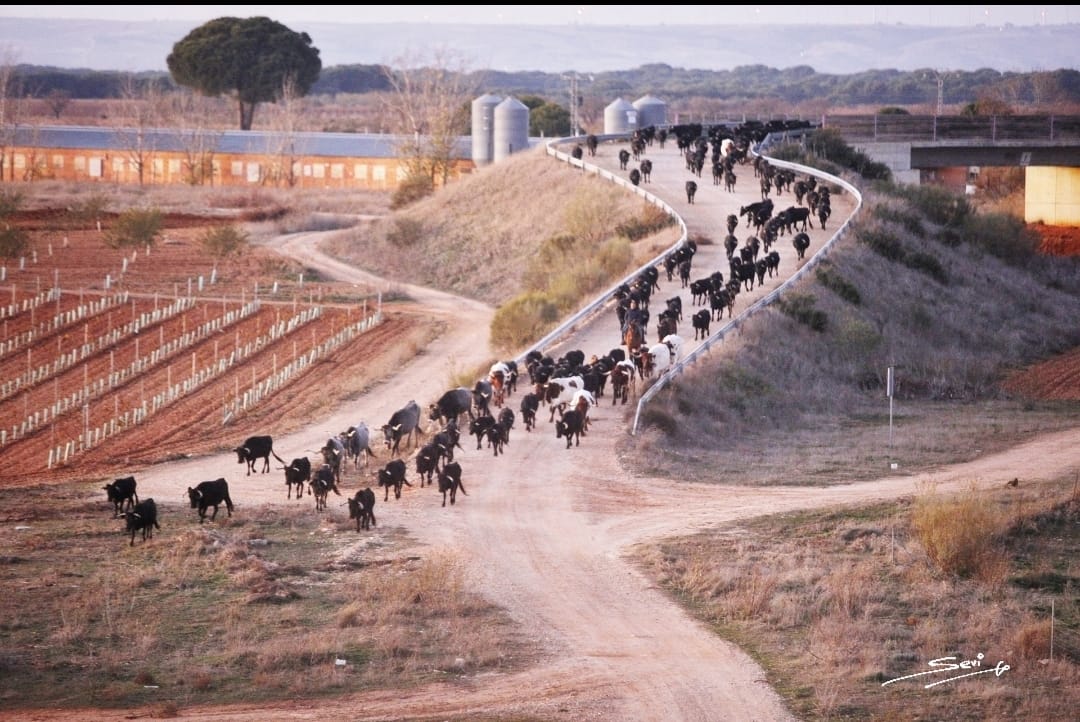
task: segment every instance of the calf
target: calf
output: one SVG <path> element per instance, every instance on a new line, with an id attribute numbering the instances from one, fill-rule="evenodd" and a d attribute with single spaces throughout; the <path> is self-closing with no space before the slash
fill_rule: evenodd
<path id="1" fill-rule="evenodd" d="M 539 397 L 534 393 L 530 392 L 522 397 L 520 404 L 520 411 L 527 431 L 531 431 L 535 426 L 536 418 L 536 414 L 539 408 Z"/>
<path id="2" fill-rule="evenodd" d="M 194 488 L 188 488 L 187 492 L 189 497 L 191 508 L 198 508 L 200 524 L 204 522 L 207 509 L 212 506 L 213 510 L 211 521 L 215 519 L 220 504 L 225 503 L 230 518 L 233 510 L 233 503 L 230 497 L 227 481 L 223 477 L 215 480 L 201 482 Z"/>
<path id="3" fill-rule="evenodd" d="M 363 421 L 358 424 L 350 427 L 339 435 L 341 440 L 344 445 L 347 456 L 354 461 L 354 469 L 359 468 L 362 456 L 365 466 L 369 458 L 374 458 L 374 454 L 370 446 L 370 430 Z"/>
<path id="4" fill-rule="evenodd" d="M 584 418 L 580 412 L 575 409 L 570 409 L 563 413 L 561 417 L 556 423 L 556 437 L 561 438 L 565 437 L 567 445 L 566 448 L 569 449 L 573 439 L 575 445 L 580 445 L 580 437 L 584 428 Z"/>
<path id="5" fill-rule="evenodd" d="M 248 476 L 254 472 L 256 460 L 261 458 L 264 462 L 262 473 L 267 473 L 270 469 L 269 457 L 273 455 L 276 460 L 283 464 L 286 463 L 272 450 L 272 437 L 267 435 L 250 437 L 240 446 L 234 449 L 238 456 L 238 463 L 246 463 Z"/>
<path id="6" fill-rule="evenodd" d="M 420 485 L 422 489 L 425 484 L 425 478 L 429 485 L 432 484 L 434 475 L 439 471 L 439 461 L 442 455 L 440 447 L 433 442 L 427 442 L 418 452 L 415 458 L 416 471 L 420 478 Z"/>
<path id="7" fill-rule="evenodd" d="M 455 504 L 457 491 L 460 489 L 461 493 L 467 495 L 461 479 L 461 466 L 456 462 L 452 462 L 444 467 L 438 476 L 439 490 L 443 495 L 443 499 L 442 506 L 445 507 L 448 492 L 451 505 Z"/>
<path id="8" fill-rule="evenodd" d="M 316 470 L 315 474 L 310 483 L 310 490 L 316 501 L 316 511 L 323 511 L 326 507 L 327 498 L 330 491 L 340 494 L 337 490 L 334 473 L 332 467 L 328 464 L 324 463 Z"/>
<path id="9" fill-rule="evenodd" d="M 707 338 L 709 334 L 712 312 L 710 309 L 702 309 L 694 313 L 692 320 L 692 324 L 695 331 L 695 340 L 698 340 L 699 336 L 703 340 Z"/>
<path id="10" fill-rule="evenodd" d="M 494 417 L 489 415 L 485 416 L 477 416 L 470 424 L 470 435 L 475 435 L 477 439 L 477 450 L 481 450 L 483 440 L 487 437 L 488 429 L 493 428 L 497 422 Z"/>
<path id="11" fill-rule="evenodd" d="M 143 542 L 152 537 L 154 528 L 161 529 L 157 519 L 157 510 L 155 502 L 151 497 L 135 504 L 132 510 L 124 513 L 126 521 L 126 529 L 131 535 L 129 546 L 133 546 L 136 532 L 141 530 Z"/>
<path id="12" fill-rule="evenodd" d="M 401 440 L 405 437 L 407 445 L 411 439 L 414 447 L 418 444 L 418 436 L 423 433 L 420 427 L 420 409 L 415 400 L 411 401 L 393 414 L 387 424 L 383 425 L 382 429 L 387 449 L 395 456 L 399 454 L 399 447 Z"/>
<path id="13" fill-rule="evenodd" d="M 288 466 L 284 468 L 285 474 L 285 482 L 288 488 L 288 493 L 287 498 L 290 498 L 295 484 L 298 501 L 304 494 L 305 484 L 311 480 L 311 463 L 307 456 L 303 457 L 294 458 Z"/>
<path id="14" fill-rule="evenodd" d="M 376 521 L 374 513 L 375 495 L 370 487 L 366 487 L 357 491 L 354 497 L 348 499 L 349 517 L 356 520 L 356 528 L 358 532 L 362 529 L 367 530 L 376 525 Z"/>
<path id="15" fill-rule="evenodd" d="M 387 463 L 383 468 L 378 471 L 378 486 L 385 487 L 384 502 L 388 500 L 388 496 L 391 488 L 393 488 L 396 499 L 400 499 L 403 485 L 412 486 L 405 477 L 406 471 L 406 466 L 404 461 L 400 459 L 396 459 Z"/>
<path id="16" fill-rule="evenodd" d="M 114 518 L 119 517 L 124 511 L 129 510 L 139 501 L 136 490 L 136 481 L 133 475 L 128 477 L 118 478 L 103 487 L 107 494 L 108 501 L 114 503 Z"/>

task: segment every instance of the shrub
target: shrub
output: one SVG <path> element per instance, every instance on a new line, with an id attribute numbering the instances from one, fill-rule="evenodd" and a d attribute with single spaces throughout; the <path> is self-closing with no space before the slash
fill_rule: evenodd
<path id="1" fill-rule="evenodd" d="M 816 276 L 819 283 L 835 293 L 844 300 L 854 305 L 859 305 L 861 302 L 861 296 L 858 290 L 855 286 L 840 275 L 840 273 L 833 268 L 824 264 L 817 269 Z"/>
<path id="2" fill-rule="evenodd" d="M 824 312 L 814 308 L 815 300 L 812 295 L 791 293 L 788 297 L 777 302 L 781 311 L 798 322 L 809 327 L 814 331 L 823 332 L 827 327 L 827 317 Z"/>
<path id="3" fill-rule="evenodd" d="M 915 270 L 925 274 L 942 284 L 946 284 L 948 280 L 947 275 L 938 258 L 928 253 L 922 252 L 914 252 L 907 255 L 903 260 L 904 265 Z"/>
<path id="4" fill-rule="evenodd" d="M 0 220 L 16 212 L 21 206 L 23 202 L 23 195 L 16 191 L 6 191 L 0 192 Z"/>
<path id="5" fill-rule="evenodd" d="M 108 198 L 95 192 L 81 201 L 73 204 L 68 208 L 67 216 L 70 227 L 74 229 L 83 228 L 92 228 L 102 219 L 108 208 L 109 202 Z"/>
<path id="6" fill-rule="evenodd" d="M 405 207 L 433 194 L 435 189 L 433 180 L 425 175 L 413 175 L 403 179 L 392 195 L 390 209 L 395 210 Z"/>
<path id="7" fill-rule="evenodd" d="M 926 231 L 921 218 L 918 214 L 905 210 L 893 208 L 884 204 L 880 204 L 873 207 L 873 215 L 883 220 L 894 222 L 899 224 L 910 233 L 921 238 L 926 238 Z"/>
<path id="8" fill-rule="evenodd" d="M 972 484 L 962 492 L 949 498 L 940 496 L 933 486 L 925 487 L 917 497 L 912 513 L 912 522 L 916 537 L 922 545 L 932 563 L 944 573 L 965 578 L 974 578 L 990 582 L 999 581 L 1004 570 L 1003 557 L 1000 547 L 1000 538 L 1005 529 L 1005 518 L 995 505 L 990 493 Z"/>
<path id="9" fill-rule="evenodd" d="M 857 234 L 857 240 L 865 244 L 878 254 L 892 261 L 902 261 L 905 256 L 905 252 L 898 237 L 891 233 L 879 228 L 861 228 Z"/>
<path id="10" fill-rule="evenodd" d="M 224 258 L 230 255 L 239 253 L 248 245 L 249 239 L 248 235 L 234 226 L 228 225 L 215 227 L 206 231 L 200 239 L 200 243 L 209 254 L 217 258 Z"/>
<path id="11" fill-rule="evenodd" d="M 161 231 L 163 220 L 161 212 L 156 209 L 129 209 L 118 216 L 113 226 L 106 232 L 104 240 L 109 247 L 115 249 L 131 247 L 153 246 Z"/>
<path id="12" fill-rule="evenodd" d="M 394 219 L 392 226 L 387 233 L 387 240 L 390 244 L 399 248 L 407 248 L 415 245 L 421 241 L 424 235 L 424 227 L 422 222 L 412 218 L 400 217 Z"/>
<path id="13" fill-rule="evenodd" d="M 1019 265 L 1031 259 L 1038 251 L 1040 240 L 1037 233 L 1029 230 L 1022 219 L 1006 214 L 991 213 L 974 215 L 967 217 L 959 233 L 963 241 L 992 255 L 1010 264 Z"/>
<path id="14" fill-rule="evenodd" d="M 14 227 L 4 227 L 0 229 L 0 257 L 12 259 L 25 255 L 30 247 L 30 241 L 29 234 L 22 229 Z"/>
<path id="15" fill-rule="evenodd" d="M 534 292 L 527 292 L 512 299 L 497 310 L 491 324 L 491 340 L 494 347 L 508 349 L 519 348 L 536 340 L 553 327 L 560 317 L 560 310 L 557 304 L 544 293 Z"/>
<path id="16" fill-rule="evenodd" d="M 628 239 L 632 242 L 638 240 L 670 226 L 675 223 L 675 219 L 660 208 L 651 204 L 646 204 L 641 215 L 619 224 L 614 228 L 617 234 Z"/>

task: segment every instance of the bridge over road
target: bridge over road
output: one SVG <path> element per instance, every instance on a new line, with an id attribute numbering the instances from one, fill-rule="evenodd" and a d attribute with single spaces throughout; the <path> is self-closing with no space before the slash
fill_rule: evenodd
<path id="1" fill-rule="evenodd" d="M 959 116 L 878 114 L 874 115 L 827 115 L 822 118 L 821 127 L 833 129 L 849 144 L 889 167 L 898 181 L 912 183 L 924 183 L 942 175 L 949 169 L 994 166 L 1025 168 L 1025 221 L 1059 225 L 1080 225 L 1080 116 L 1031 115 L 1013 116 Z"/>

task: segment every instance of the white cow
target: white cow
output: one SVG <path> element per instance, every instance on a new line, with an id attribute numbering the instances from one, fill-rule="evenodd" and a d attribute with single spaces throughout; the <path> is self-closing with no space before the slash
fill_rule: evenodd
<path id="1" fill-rule="evenodd" d="M 651 377 L 653 374 L 660 375 L 667 371 L 672 366 L 672 356 L 671 349 L 664 343 L 659 343 L 649 348 L 647 353 L 651 359 L 651 363 L 647 366 L 647 375 Z"/>
<path id="2" fill-rule="evenodd" d="M 666 345 L 671 352 L 671 358 L 670 362 L 673 366 L 682 358 L 682 348 L 684 344 L 684 340 L 681 336 L 674 334 L 669 334 L 662 339 L 662 343 Z"/>

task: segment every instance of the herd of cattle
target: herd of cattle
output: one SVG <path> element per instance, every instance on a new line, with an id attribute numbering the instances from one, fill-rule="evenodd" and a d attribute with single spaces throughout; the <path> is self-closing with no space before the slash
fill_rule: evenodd
<path id="1" fill-rule="evenodd" d="M 589 412 L 610 389 L 612 404 L 626 404 L 639 383 L 663 373 L 680 360 L 684 341 L 677 328 L 684 318 L 681 294 L 667 299 L 656 320 L 656 344 L 647 342 L 651 296 L 658 290 L 661 268 L 650 266 L 616 291 L 615 306 L 622 344 L 599 355 L 572 349 L 557 359 L 534 350 L 525 356 L 523 370 L 516 361 L 498 361 L 470 388 L 463 386 L 447 390 L 427 407 L 428 432 L 423 431 L 425 411 L 413 399 L 392 414 L 379 429 L 388 460 L 371 472 L 387 503 L 391 492 L 400 500 L 412 465 L 420 486 L 437 487 L 443 506 L 456 504 L 458 492 L 465 494 L 461 462 L 455 459 L 463 431 L 476 438 L 476 452 L 487 448 L 496 458 L 504 453 L 517 417 L 510 403 L 521 373 L 527 374 L 530 386 L 516 406 L 526 432 L 535 431 L 540 408 L 547 406 L 556 437 L 570 450 L 589 432 Z M 828 217 L 829 189 L 770 168 L 760 157 L 753 164 L 755 176 L 761 178 L 762 200 L 729 215 L 724 244 L 729 265 L 727 276 L 719 269 L 694 280 L 692 270 L 697 245 L 689 239 L 667 254 L 660 265 L 668 280 L 689 290 L 690 305 L 702 307 L 691 314 L 695 340 L 708 338 L 711 322 L 732 317 L 736 295 L 778 272 L 780 255 L 770 247 L 783 235 L 791 234 L 798 258 L 802 259 L 810 240 L 806 230 L 816 213 L 822 229 Z M 287 463 L 274 450 L 270 435 L 252 436 L 234 450 L 247 475 L 271 472 L 271 456 L 282 465 L 288 499 L 313 496 L 317 512 L 326 511 L 329 494 L 342 495 L 340 486 L 349 467 L 357 471 L 379 457 L 372 449 L 372 430 L 362 421 L 329 438 L 312 458 L 299 455 Z M 746 163 L 747 136 L 720 133 L 697 126 L 675 126 L 671 131 L 692 172 L 698 177 L 711 144 L 715 177 L 734 185 L 735 166 Z M 104 486 L 116 517 L 124 515 L 131 546 L 140 531 L 145 541 L 160 527 L 154 499 L 138 500 L 135 477 L 125 477 Z M 189 502 L 203 524 L 210 509 L 212 522 L 223 504 L 231 517 L 234 508 L 226 479 L 220 478 L 188 488 Z M 619 152 L 620 169 L 626 170 L 631 157 L 642 162 L 634 172 L 634 184 L 651 180 L 652 162 L 641 157 L 656 140 L 662 148 L 669 132 L 649 128 L 633 133 L 630 151 Z M 367 485 L 345 500 L 358 531 L 374 528 L 376 493 Z M 797 204 L 777 213 L 770 192 L 780 194 L 787 188 L 795 192 Z M 743 219 L 753 233 L 741 245 L 735 235 Z M 692 204 L 698 184 L 687 181 L 687 201 Z M 588 152 L 596 155 L 595 136 L 588 137 Z"/>

